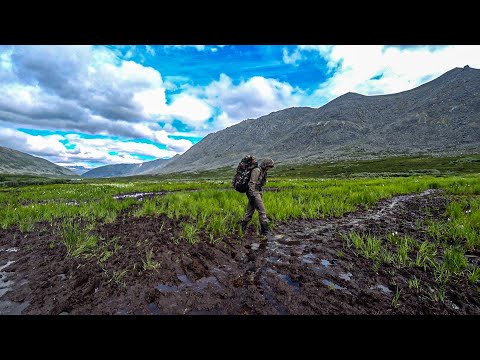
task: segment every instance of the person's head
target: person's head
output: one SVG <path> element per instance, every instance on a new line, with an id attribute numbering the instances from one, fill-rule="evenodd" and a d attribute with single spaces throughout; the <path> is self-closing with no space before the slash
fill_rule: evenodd
<path id="1" fill-rule="evenodd" d="M 266 158 L 262 160 L 260 164 L 260 167 L 267 171 L 272 168 L 274 167 L 274 161 L 270 158 Z"/>

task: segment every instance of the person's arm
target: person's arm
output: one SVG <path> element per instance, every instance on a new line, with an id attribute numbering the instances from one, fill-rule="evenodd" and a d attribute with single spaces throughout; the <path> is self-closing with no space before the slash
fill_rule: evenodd
<path id="1" fill-rule="evenodd" d="M 250 180 L 248 184 L 248 192 L 249 196 L 254 196 L 256 192 L 257 192 L 256 187 L 260 173 L 260 169 L 257 167 L 252 170 Z"/>

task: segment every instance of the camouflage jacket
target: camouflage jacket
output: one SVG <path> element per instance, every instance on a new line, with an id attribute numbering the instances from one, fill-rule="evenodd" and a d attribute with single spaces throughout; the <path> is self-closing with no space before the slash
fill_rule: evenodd
<path id="1" fill-rule="evenodd" d="M 266 172 L 261 167 L 257 167 L 252 170 L 249 183 L 248 184 L 248 190 L 247 194 L 250 196 L 254 196 L 255 194 L 263 192 L 262 191 L 262 187 L 265 185 L 266 181 Z"/>

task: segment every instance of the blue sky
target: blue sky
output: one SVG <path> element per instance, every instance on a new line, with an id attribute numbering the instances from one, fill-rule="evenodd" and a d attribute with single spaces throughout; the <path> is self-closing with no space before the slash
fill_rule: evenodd
<path id="1" fill-rule="evenodd" d="M 108 164 L 133 163 L 169 157 L 183 153 L 209 133 L 221 130 L 250 118 L 257 118 L 275 111 L 294 106 L 319 107 L 349 91 L 367 95 L 388 94 L 408 90 L 434 78 L 455 67 L 480 67 L 480 46 L 344 45 L 196 45 L 52 46 L 9 46 L 0 46 L 0 145 L 38 156 L 63 166 L 83 166 L 89 168 Z"/>

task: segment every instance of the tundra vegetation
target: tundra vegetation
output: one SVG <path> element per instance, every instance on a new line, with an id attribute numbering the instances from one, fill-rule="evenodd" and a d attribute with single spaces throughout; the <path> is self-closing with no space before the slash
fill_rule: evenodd
<path id="1" fill-rule="evenodd" d="M 419 193 L 428 189 L 441 189 L 449 201 L 445 211 L 437 217 L 427 215 L 416 224 L 419 231 L 414 235 L 399 235 L 393 232 L 384 236 L 356 231 L 340 234 L 344 241 L 344 248 L 336 253 L 344 257 L 348 252 L 368 260 L 375 271 L 386 265 L 391 269 L 418 270 L 435 279 L 436 289 L 427 288 L 413 270 L 405 288 L 396 287 L 391 300 L 392 307 L 401 306 L 404 289 L 413 290 L 433 301 L 444 301 L 446 285 L 452 282 L 464 281 L 474 287 L 480 283 L 480 268 L 468 258 L 480 252 L 480 174 L 469 171 L 478 164 L 476 157 L 442 160 L 451 166 L 434 175 L 431 169 L 422 173 L 421 169 L 425 164 L 414 167 L 414 171 L 390 172 L 382 164 L 373 174 L 371 168 L 345 176 L 320 177 L 311 175 L 320 171 L 312 166 L 297 167 L 297 173 L 310 176 L 286 178 L 281 166 L 270 171 L 263 197 L 273 229 L 294 219 L 317 219 L 338 218 L 359 210 L 367 210 L 383 199 L 404 194 Z M 246 198 L 232 188 L 229 178 L 225 174 L 216 178 L 188 179 L 157 177 L 145 177 L 75 181 L 70 180 L 66 183 L 20 184 L 0 187 L 0 229 L 7 230 L 16 228 L 25 234 L 47 228 L 59 235 L 60 242 L 51 241 L 51 252 L 64 245 L 66 257 L 94 258 L 105 269 L 112 255 L 122 250 L 115 237 L 102 237 L 95 230 L 99 227 L 116 221 L 120 214 L 133 218 L 152 217 L 163 219 L 158 225 L 161 232 L 171 232 L 173 244 L 187 243 L 193 245 L 203 241 L 218 244 L 233 238 L 241 232 L 239 221 L 245 212 Z M 143 261 L 133 266 L 144 271 L 159 271 L 160 265 L 148 243 L 146 247 L 139 246 Z M 116 269 L 107 274 L 110 283 L 125 287 L 124 277 L 128 269 Z M 454 171 L 458 164 L 474 164 L 464 172 Z M 166 220 L 174 221 L 176 229 L 166 228 Z M 346 164 L 342 163 L 336 168 L 345 174 Z M 257 213 L 251 223 L 258 224 Z M 137 241 L 133 233 L 130 241 Z M 435 159 L 435 165 L 443 159 Z"/>

